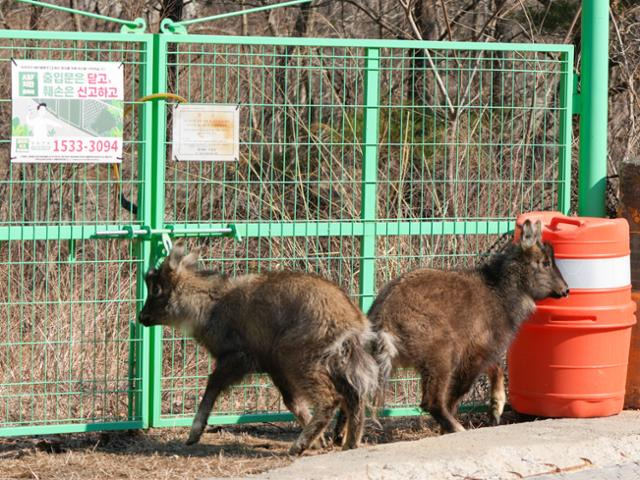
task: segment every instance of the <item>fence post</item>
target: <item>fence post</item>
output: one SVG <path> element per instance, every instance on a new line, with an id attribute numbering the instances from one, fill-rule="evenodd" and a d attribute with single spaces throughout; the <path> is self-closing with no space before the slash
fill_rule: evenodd
<path id="1" fill-rule="evenodd" d="M 560 114 L 559 139 L 560 148 L 559 171 L 559 175 L 560 183 L 558 187 L 558 209 L 568 216 L 571 206 L 571 160 L 572 117 L 573 113 L 573 83 L 574 79 L 573 72 L 573 50 L 561 53 L 562 67 L 562 75 L 560 81 L 560 104 L 565 110 Z"/>
<path id="2" fill-rule="evenodd" d="M 376 235 L 375 223 L 377 215 L 377 181 L 378 159 L 379 125 L 380 91 L 380 53 L 379 48 L 366 48 L 364 98 L 363 153 L 362 180 L 361 219 L 363 223 L 363 233 L 361 239 L 360 250 L 359 303 L 362 310 L 367 312 L 374 299 L 376 278 L 375 273 Z"/>
<path id="3" fill-rule="evenodd" d="M 153 160 L 150 181 L 145 183 L 145 188 L 152 192 L 153 202 L 150 220 L 150 228 L 155 229 L 164 228 L 164 210 L 165 204 L 164 191 L 166 151 L 166 103 L 163 98 L 153 102 L 152 110 L 153 124 L 153 129 L 151 133 L 153 149 L 152 154 Z M 148 347 L 149 368 L 147 372 L 149 377 L 149 391 L 148 406 L 151 426 L 157 426 L 161 415 L 161 386 L 162 364 L 162 326 L 150 327 Z M 166 92 L 166 44 L 162 34 L 153 34 L 153 84 L 155 92 Z M 157 259 L 155 255 L 161 244 L 160 240 L 151 243 L 152 253 L 152 262 Z"/>
<path id="4" fill-rule="evenodd" d="M 154 155 L 155 144 L 154 139 L 154 123 L 152 105 L 145 103 L 132 110 L 132 122 L 138 122 L 138 173 L 141 184 L 138 190 L 137 203 L 138 207 L 137 218 L 138 222 L 143 225 L 148 225 L 151 219 L 154 201 L 152 192 Z M 142 427 L 147 429 L 150 425 L 149 396 L 151 392 L 150 385 L 150 376 L 151 372 L 149 351 L 150 339 L 150 333 L 149 329 L 139 324 L 136 317 L 131 327 L 133 336 L 139 343 L 134 347 L 130 346 L 129 371 L 130 392 L 129 397 L 129 416 L 139 416 L 142 422 Z M 152 257 L 152 245 L 149 239 L 141 239 L 137 241 L 136 252 L 139 263 L 136 276 L 136 295 L 138 302 L 136 313 L 140 311 L 147 294 L 144 278 Z M 137 73 L 140 79 L 139 95 L 145 96 L 153 92 L 154 84 L 154 40 L 146 41 L 144 64 L 139 66 Z M 133 396 L 134 390 L 139 390 L 138 395 Z"/>
<path id="5" fill-rule="evenodd" d="M 580 142 L 579 185 L 578 209 L 581 216 L 605 216 L 605 197 L 607 166 L 607 119 L 608 97 L 608 72 L 609 0 L 583 0 L 581 37 L 582 45 L 581 91 Z"/>

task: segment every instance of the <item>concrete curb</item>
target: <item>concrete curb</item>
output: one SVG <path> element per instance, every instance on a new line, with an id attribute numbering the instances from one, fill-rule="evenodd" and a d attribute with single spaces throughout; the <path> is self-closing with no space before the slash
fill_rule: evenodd
<path id="1" fill-rule="evenodd" d="M 331 480 L 335 479 L 354 480 L 472 479 L 476 480 L 533 478 L 570 478 L 577 472 L 593 471 L 594 476 L 588 478 L 627 478 L 623 472 L 620 477 L 602 477 L 596 474 L 599 470 L 626 464 L 628 472 L 636 472 L 633 462 L 640 463 L 640 411 L 626 411 L 617 416 L 593 419 L 567 419 L 547 420 L 480 429 L 414 441 L 366 447 L 351 451 L 298 458 L 292 465 L 245 478 L 279 480 Z"/>

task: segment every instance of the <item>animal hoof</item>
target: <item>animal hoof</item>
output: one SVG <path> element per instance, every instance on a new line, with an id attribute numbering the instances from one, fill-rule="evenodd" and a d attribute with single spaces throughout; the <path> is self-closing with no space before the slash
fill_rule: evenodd
<path id="1" fill-rule="evenodd" d="M 316 450 L 320 450 L 325 448 L 328 446 L 327 443 L 326 439 L 322 436 L 320 437 L 319 437 L 314 441 L 310 447 L 312 449 Z"/>
<path id="2" fill-rule="evenodd" d="M 358 448 L 358 445 L 356 444 L 352 444 L 346 443 L 342 446 L 342 450 L 344 451 Z"/>
<path id="3" fill-rule="evenodd" d="M 296 456 L 300 456 L 305 449 L 306 448 L 304 448 L 296 442 L 290 447 L 289 451 L 289 455 Z"/>
<path id="4" fill-rule="evenodd" d="M 190 435 L 186 442 L 184 443 L 188 446 L 193 445 L 199 442 L 200 436 L 201 435 Z"/>
<path id="5" fill-rule="evenodd" d="M 491 423 L 493 426 L 497 426 L 500 425 L 501 420 L 501 416 L 496 412 L 492 412 L 491 417 Z"/>

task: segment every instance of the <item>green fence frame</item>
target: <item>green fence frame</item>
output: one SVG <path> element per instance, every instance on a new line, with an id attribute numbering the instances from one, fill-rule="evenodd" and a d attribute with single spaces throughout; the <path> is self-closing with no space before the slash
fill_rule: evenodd
<path id="1" fill-rule="evenodd" d="M 320 219 L 307 218 L 288 221 L 258 219 L 198 218 L 171 219 L 165 204 L 168 186 L 175 181 L 165 176 L 171 163 L 166 160 L 168 103 L 163 99 L 136 105 L 136 138 L 128 138 L 129 143 L 136 144 L 138 161 L 136 180 L 138 213 L 134 221 L 95 222 L 85 218 L 72 222 L 4 222 L 0 218 L 0 247 L 15 241 L 84 242 L 130 242 L 137 262 L 135 301 L 139 309 L 145 297 L 144 271 L 162 254 L 162 235 L 234 242 L 226 232 L 244 240 L 313 239 L 319 244 L 329 237 L 348 243 L 358 278 L 351 292 L 363 309 L 368 309 L 380 284 L 380 267 L 386 260 L 380 252 L 401 236 L 421 243 L 403 256 L 419 262 L 423 239 L 456 236 L 470 238 L 504 235 L 512 231 L 515 211 L 495 217 L 413 218 L 403 215 L 394 220 L 385 208 L 380 211 L 381 195 L 388 195 L 394 180 L 380 170 L 380 157 L 399 147 L 381 127 L 395 109 L 404 110 L 390 98 L 383 98 L 382 83 L 392 78 L 393 62 L 408 62 L 405 53 L 392 54 L 388 52 L 452 51 L 452 62 L 463 52 L 490 52 L 498 62 L 500 55 L 512 53 L 513 63 L 529 55 L 556 55 L 559 94 L 553 109 L 557 124 L 556 157 L 542 160 L 557 166 L 553 178 L 545 178 L 540 191 L 553 193 L 549 206 L 569 212 L 571 184 L 571 128 L 573 77 L 573 46 L 563 45 L 495 44 L 455 42 L 206 36 L 181 34 L 155 34 L 129 33 L 117 34 L 11 31 L 0 31 L 0 42 L 36 41 L 40 51 L 59 42 L 94 42 L 107 51 L 113 43 L 124 43 L 139 46 L 145 61 L 137 67 L 141 73 L 136 93 L 139 97 L 170 89 L 167 74 L 175 48 L 194 46 L 204 49 L 217 46 L 226 49 L 271 48 L 275 57 L 282 58 L 288 48 L 338 50 L 344 52 L 342 60 L 361 68 L 358 85 L 361 104 L 354 100 L 351 106 L 362 127 L 354 127 L 354 138 L 349 145 L 362 150 L 362 175 L 344 184 L 359 190 L 358 216 Z M 183 406 L 180 414 L 164 413 L 163 349 L 168 345 L 161 327 L 143 328 L 130 318 L 128 417 L 110 421 L 98 416 L 60 421 L 34 418 L 30 424 L 18 425 L 0 418 L 0 436 L 190 425 L 194 411 Z M 290 420 L 294 417 L 279 406 L 270 410 L 217 412 L 208 419 L 213 424 Z M 383 415 L 412 415 L 421 413 L 415 404 L 389 404 Z M 197 397 L 199 386 L 182 387 L 182 396 Z M 460 253 L 469 256 L 481 250 L 476 240 L 476 246 Z M 500 170 L 504 177 L 497 180 L 516 183 L 517 179 Z M 267 383 L 257 383 L 249 387 L 259 392 Z M 0 62 L 11 62 L 3 53 L 1 44 Z M 0 403 L 7 384 L 0 383 Z M 171 341 L 185 345 L 188 341 L 175 337 Z M 455 166 L 456 179 L 466 175 Z M 207 376 L 198 371 L 196 384 Z M 108 188 L 120 188 L 116 181 L 108 183 Z M 246 260 L 240 255 L 234 259 L 249 262 L 248 247 Z M 410 127 L 404 125 L 399 131 L 408 132 Z M 414 382 L 409 374 L 403 381 Z M 532 107 L 538 102 L 534 92 Z M 467 165 L 467 186 L 470 169 Z"/>
<path id="2" fill-rule="evenodd" d="M 25 435 L 145 428 L 150 425 L 147 407 L 149 394 L 148 372 L 152 365 L 149 349 L 150 332 L 143 328 L 132 318 L 110 318 L 122 321 L 122 328 L 128 328 L 128 345 L 121 350 L 123 355 L 128 351 L 128 371 L 120 378 L 94 378 L 88 387 L 82 385 L 83 365 L 77 365 L 70 359 L 64 383 L 56 367 L 56 378 L 50 379 L 48 373 L 36 374 L 36 364 L 27 365 L 23 375 L 40 375 L 33 381 L 0 382 L 0 401 L 4 415 L 0 422 L 0 436 Z M 108 172 L 104 178 L 92 178 L 86 167 L 77 167 L 78 176 L 74 183 L 85 184 L 84 193 L 89 188 L 103 189 L 103 199 L 124 186 L 152 185 L 153 156 L 150 132 L 154 132 L 151 104 L 135 104 L 134 99 L 153 92 L 153 74 L 152 70 L 153 36 L 146 34 L 92 33 L 76 32 L 41 32 L 0 30 L 0 61 L 5 67 L 11 64 L 11 58 L 60 59 L 101 59 L 122 60 L 130 76 L 127 103 L 134 107 L 132 115 L 136 116 L 125 136 L 125 142 L 131 153 L 125 162 L 137 157 L 137 178 L 112 179 Z M 22 222 L 9 215 L 0 219 L 0 248 L 9 248 L 14 244 L 20 249 L 25 249 L 25 242 L 45 242 L 54 251 L 58 248 L 58 258 L 44 263 L 46 270 L 74 265 L 77 244 L 85 245 L 112 242 L 103 232 L 124 229 L 132 232 L 149 223 L 153 191 L 148 188 L 140 188 L 137 200 L 140 208 L 137 220 L 132 221 L 120 215 L 112 221 L 102 222 L 104 203 L 96 202 L 96 210 L 87 212 L 83 205 L 79 209 L 78 218 L 62 222 L 47 211 L 46 216 L 24 221 L 27 212 L 22 211 Z M 57 200 L 50 189 L 69 181 L 64 175 L 62 166 L 7 165 L 7 178 L 1 187 L 27 195 L 37 195 L 38 181 L 47 190 L 45 202 Z M 63 405 L 66 397 L 90 398 L 94 400 L 115 393 L 117 401 L 127 401 L 126 409 L 115 419 L 109 413 L 77 415 L 65 419 L 64 408 L 58 413 L 58 403 Z M 15 421 L 8 418 L 17 412 L 8 410 L 12 400 L 22 405 L 22 398 L 39 395 L 56 403 L 56 413 L 53 417 L 33 411 L 32 421 Z M 30 348 L 42 347 L 46 371 L 47 352 L 55 353 L 56 346 L 32 329 L 32 337 L 24 340 L 24 347 L 8 340 L 8 334 L 0 344 L 0 354 L 9 362 Z M 83 292 L 79 298 L 57 299 L 62 307 L 83 304 L 82 322 L 90 323 L 84 312 L 89 316 L 91 303 L 107 307 L 110 299 L 99 300 L 98 293 L 102 286 L 86 285 L 87 289 L 93 289 L 94 298 L 85 299 Z M 35 310 L 37 304 L 44 304 L 47 310 L 56 300 L 30 301 L 23 288 L 19 299 L 13 300 L 10 295 L 1 302 L 2 317 L 8 319 L 14 303 Z M 131 265 L 148 265 L 150 261 L 150 241 L 134 242 L 132 234 L 129 248 Z M 144 269 L 137 268 L 136 290 L 127 293 L 130 309 L 140 308 L 146 293 L 143 279 Z M 79 260 L 79 277 L 84 281 L 84 269 L 97 268 L 98 263 L 114 265 L 109 256 L 103 259 Z M 36 277 L 35 262 L 13 261 L 3 253 L 2 264 L 8 269 L 24 264 L 22 272 L 31 269 Z M 82 337 L 78 339 L 58 339 L 57 343 L 71 349 L 88 340 Z M 40 172 L 33 182 L 21 180 L 21 172 Z M 4 114 L 10 115 L 10 99 L 3 98 Z M 8 137 L 3 137 L 0 144 L 7 152 L 5 159 L 8 163 Z M 107 338 L 105 333 L 103 344 L 127 340 Z M 56 383 L 67 384 L 70 391 L 60 390 Z M 10 192 L 3 202 L 14 202 Z M 99 345 L 102 341 L 94 336 L 93 341 Z M 34 322 L 44 322 L 43 318 L 33 318 Z M 74 393 L 73 388 L 77 383 L 79 391 Z M 50 328 L 62 328 L 61 323 Z M 104 363 L 114 359 L 103 358 Z M 35 394 L 35 389 L 44 390 Z"/>
<path id="3" fill-rule="evenodd" d="M 503 235 L 513 230 L 513 211 L 508 217 L 469 221 L 465 219 L 399 219 L 379 218 L 377 210 L 379 188 L 378 165 L 380 145 L 385 144 L 380 132 L 381 90 L 381 52 L 393 49 L 422 49 L 458 52 L 504 52 L 557 54 L 561 64 L 558 106 L 558 158 L 548 161 L 557 161 L 558 171 L 557 189 L 553 207 L 564 212 L 569 212 L 571 173 L 571 128 L 573 77 L 573 46 L 563 45 L 493 44 L 454 42 L 398 41 L 297 38 L 239 37 L 176 34 L 159 36 L 158 57 L 168 62 L 158 73 L 158 90 L 178 94 L 196 103 L 199 98 L 191 98 L 192 84 L 188 83 L 187 90 L 171 90 L 166 74 L 169 65 L 188 70 L 190 56 L 202 55 L 199 63 L 216 62 L 213 52 L 223 51 L 230 56 L 235 52 L 249 63 L 253 57 L 267 56 L 265 49 L 280 48 L 281 52 L 273 57 L 296 56 L 288 48 L 321 49 L 352 49 L 360 51 L 363 74 L 362 112 L 363 118 L 362 147 L 361 205 L 359 218 L 341 219 L 277 221 L 201 218 L 177 222 L 167 219 L 163 225 L 160 211 L 154 216 L 159 222 L 154 228 L 170 230 L 175 236 L 211 237 L 211 231 L 221 231 L 231 226 L 234 234 L 243 239 L 321 238 L 334 237 L 358 240 L 359 280 L 357 296 L 361 308 L 368 309 L 380 285 L 376 278 L 376 264 L 381 261 L 377 244 L 382 238 L 454 235 L 474 236 L 489 235 Z M 185 339 L 169 334 L 171 338 L 164 339 L 161 327 L 156 327 L 153 336 L 154 360 L 158 368 L 153 369 L 151 407 L 152 426 L 187 426 L 191 424 L 191 409 L 184 410 L 186 389 L 194 404 L 204 384 L 185 386 L 196 375 L 203 383 L 207 372 L 172 374 L 163 379 L 163 370 L 166 366 L 173 372 L 174 358 L 169 368 L 163 362 L 163 350 L 168 343 L 184 345 Z M 270 412 L 260 408 L 258 412 L 215 409 L 209 420 L 210 424 L 221 424 L 289 420 L 294 418 L 279 405 Z M 159 138 L 156 143 L 162 145 L 156 158 L 159 170 L 166 171 L 166 120 L 170 104 L 161 100 L 158 104 Z M 163 412 L 163 394 L 173 395 L 166 383 L 178 384 L 176 388 L 182 396 L 177 414 Z M 415 402 L 411 405 L 390 405 L 383 410 L 383 415 L 389 416 L 421 414 Z M 259 379 L 252 379 L 239 386 L 245 402 L 248 393 L 268 389 L 270 383 L 261 383 Z M 403 381 L 416 382 L 412 375 L 402 371 Z M 163 200 L 158 196 L 156 206 L 164 212 Z M 264 258 L 265 265 L 274 260 L 269 253 Z M 249 47 L 249 53 L 240 54 L 243 47 Z M 161 172 L 155 178 L 168 181 Z M 257 104 L 268 104 L 272 102 L 258 100 Z M 187 179 L 180 177 L 179 182 L 189 183 Z M 188 60 L 180 60 L 181 51 Z M 204 351 L 194 355 L 207 356 Z M 216 234 L 222 240 L 225 234 Z M 199 65 L 201 72 L 207 67 Z"/>

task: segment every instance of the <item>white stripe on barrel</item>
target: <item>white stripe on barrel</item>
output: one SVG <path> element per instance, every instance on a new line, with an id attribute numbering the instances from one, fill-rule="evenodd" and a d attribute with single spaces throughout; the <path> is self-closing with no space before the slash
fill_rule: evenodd
<path id="1" fill-rule="evenodd" d="M 597 259 L 556 259 L 556 264 L 562 274 L 570 289 L 609 289 L 625 287 L 631 285 L 630 272 L 630 257 L 628 256 Z"/>

